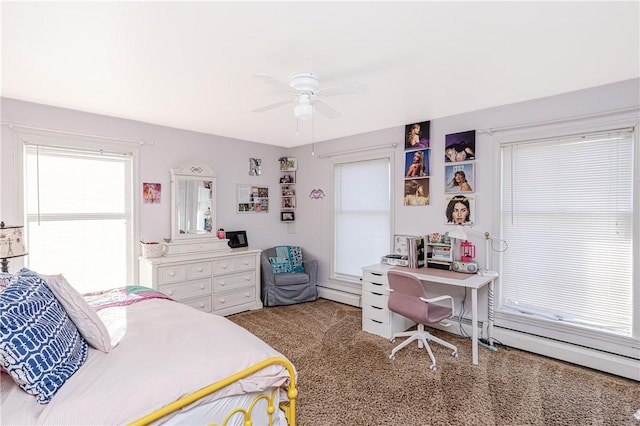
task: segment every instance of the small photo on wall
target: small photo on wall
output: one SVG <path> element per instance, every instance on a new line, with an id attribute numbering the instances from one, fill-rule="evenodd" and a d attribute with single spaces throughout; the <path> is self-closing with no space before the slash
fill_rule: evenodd
<path id="1" fill-rule="evenodd" d="M 159 204 L 161 201 L 161 183 L 143 183 L 143 199 L 144 203 Z"/>
<path id="2" fill-rule="evenodd" d="M 450 193 L 475 192 L 475 186 L 474 182 L 475 176 L 474 172 L 475 164 L 473 163 L 458 163 L 460 164 L 445 165 L 445 192 Z"/>
<path id="3" fill-rule="evenodd" d="M 425 150 L 411 151 L 407 151 L 405 154 L 405 178 L 424 177 L 429 176 L 429 149 L 423 149 Z"/>
<path id="4" fill-rule="evenodd" d="M 425 206 L 430 204 L 430 192 L 429 185 L 430 181 L 429 178 L 423 178 L 419 179 L 409 179 L 405 180 L 404 191 L 404 206 Z"/>
<path id="5" fill-rule="evenodd" d="M 471 160 L 475 160 L 475 144 L 476 134 L 475 130 L 472 130 L 463 132 L 445 135 L 445 162 L 458 162 Z"/>
<path id="6" fill-rule="evenodd" d="M 475 197 L 471 195 L 455 195 L 455 196 L 446 196 L 446 207 L 445 216 L 447 224 L 474 225 L 475 203 Z"/>
<path id="7" fill-rule="evenodd" d="M 409 124 L 405 126 L 405 150 L 411 150 L 425 148 L 430 148 L 430 121 L 425 121 L 423 122 Z"/>

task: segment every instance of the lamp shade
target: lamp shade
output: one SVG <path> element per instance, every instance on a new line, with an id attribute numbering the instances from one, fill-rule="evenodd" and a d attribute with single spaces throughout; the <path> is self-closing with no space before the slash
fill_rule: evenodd
<path id="1" fill-rule="evenodd" d="M 448 232 L 448 235 L 450 239 L 456 239 L 465 240 L 467 239 L 467 235 L 463 229 L 464 228 L 460 225 L 456 225 L 452 230 Z"/>
<path id="2" fill-rule="evenodd" d="M 23 226 L 11 226 L 5 227 L 4 222 L 0 222 L 0 259 L 4 259 L 23 256 L 27 254 L 23 236 Z"/>

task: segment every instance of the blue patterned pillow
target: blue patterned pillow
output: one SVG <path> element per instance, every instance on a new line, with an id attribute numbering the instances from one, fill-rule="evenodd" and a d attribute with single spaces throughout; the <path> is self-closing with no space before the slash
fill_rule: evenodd
<path id="1" fill-rule="evenodd" d="M 290 272 L 289 263 L 287 259 L 285 258 L 273 257 L 269 257 L 269 261 L 271 265 L 274 274 L 276 274 Z"/>
<path id="2" fill-rule="evenodd" d="M 86 361 L 88 353 L 88 345 L 49 288 L 44 280 L 35 273 L 27 269 L 22 269 L 8 287 L 0 293 L 0 363 L 22 389 L 35 396 L 38 403 L 47 404 L 61 387 Z"/>
<path id="3" fill-rule="evenodd" d="M 302 262 L 302 251 L 301 247 L 297 246 L 275 246 L 277 259 L 281 259 L 281 261 L 287 263 L 286 269 L 287 270 L 283 272 L 304 272 L 304 268 Z"/>

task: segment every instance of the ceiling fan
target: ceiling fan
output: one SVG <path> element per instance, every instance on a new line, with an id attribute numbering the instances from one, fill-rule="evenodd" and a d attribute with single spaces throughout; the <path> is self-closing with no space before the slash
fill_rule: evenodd
<path id="1" fill-rule="evenodd" d="M 260 80 L 273 85 L 285 92 L 289 93 L 290 99 L 278 102 L 252 110 L 256 113 L 259 113 L 274 109 L 290 103 L 295 103 L 294 114 L 299 120 L 305 120 L 312 117 L 314 109 L 328 118 L 335 118 L 340 116 L 340 112 L 323 102 L 320 98 L 328 96 L 333 96 L 347 94 L 358 93 L 366 91 L 367 87 L 364 83 L 354 82 L 343 83 L 321 88 L 318 77 L 311 73 L 298 73 L 291 76 L 288 84 L 280 81 L 266 74 L 257 74 L 253 76 Z"/>

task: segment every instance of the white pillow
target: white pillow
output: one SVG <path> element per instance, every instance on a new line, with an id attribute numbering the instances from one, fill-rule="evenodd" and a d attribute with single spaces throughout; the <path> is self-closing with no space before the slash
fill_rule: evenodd
<path id="1" fill-rule="evenodd" d="M 107 328 L 110 339 L 111 349 L 115 348 L 123 337 L 124 337 L 127 331 L 127 306 L 115 306 L 97 311 L 97 314 Z"/>
<path id="2" fill-rule="evenodd" d="M 62 274 L 49 276 L 47 275 L 41 275 L 70 318 L 76 326 L 81 334 L 92 347 L 106 353 L 110 351 L 112 347 L 111 341 L 108 330 L 103 322 L 79 292 L 72 287 L 67 281 Z"/>

